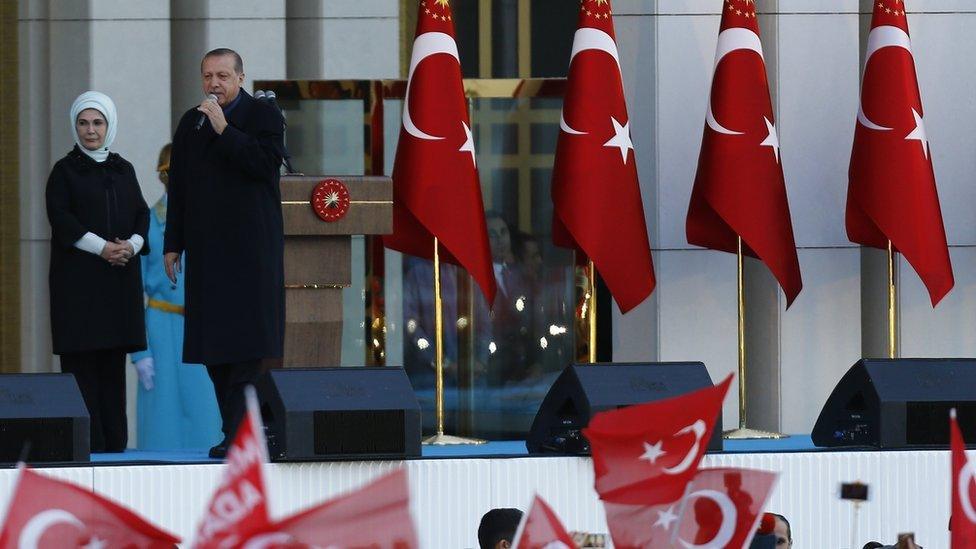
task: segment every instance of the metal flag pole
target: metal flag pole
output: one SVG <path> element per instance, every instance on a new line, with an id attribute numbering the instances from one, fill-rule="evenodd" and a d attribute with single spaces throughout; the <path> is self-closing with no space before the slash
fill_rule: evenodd
<path id="1" fill-rule="evenodd" d="M 737 324 L 738 338 L 738 372 L 739 406 L 739 428 L 723 432 L 723 438 L 731 440 L 742 439 L 771 439 L 786 438 L 784 434 L 747 428 L 746 367 L 745 321 L 744 272 L 742 244 L 742 239 L 740 235 L 737 239 L 737 296 L 738 320 Z"/>
<path id="2" fill-rule="evenodd" d="M 891 240 L 888 240 L 887 252 L 888 268 L 888 359 L 895 359 L 897 354 L 896 323 L 896 290 L 894 276 L 894 264 L 895 252 L 893 248 Z"/>
<path id="3" fill-rule="evenodd" d="M 423 444 L 436 445 L 484 444 L 486 440 L 446 435 L 444 425 L 444 383 L 443 360 L 443 314 L 440 272 L 439 241 L 435 236 L 434 241 L 433 263 L 434 283 L 435 343 L 435 384 L 436 434 L 423 440 Z"/>
<path id="4" fill-rule="evenodd" d="M 597 318 L 596 273 L 593 261 L 589 259 L 588 264 L 589 273 L 587 289 L 588 315 L 588 357 L 590 363 L 597 363 Z"/>

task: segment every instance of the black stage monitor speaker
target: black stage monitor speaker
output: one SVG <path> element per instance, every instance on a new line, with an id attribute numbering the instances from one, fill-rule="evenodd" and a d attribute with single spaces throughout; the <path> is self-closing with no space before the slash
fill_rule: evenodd
<path id="1" fill-rule="evenodd" d="M 270 458 L 274 460 L 321 460 L 359 458 L 395 459 L 420 456 L 421 428 L 420 410 L 411 385 L 402 367 L 346 367 L 342 368 L 295 368 L 270 370 L 259 385 L 258 390 L 262 414 L 266 426 Z"/>
<path id="2" fill-rule="evenodd" d="M 589 454 L 589 442 L 580 434 L 592 416 L 599 412 L 668 398 L 713 385 L 705 366 L 700 362 L 674 362 L 670 363 L 606 363 L 571 365 L 565 369 L 553 384 L 541 405 L 532 425 L 526 443 L 529 453 Z M 708 446 L 709 450 L 722 451 L 721 429 L 721 413 Z"/>
<path id="3" fill-rule="evenodd" d="M 957 407 L 960 426 L 967 441 L 976 443 L 976 359 L 861 359 L 844 375 L 827 400 L 813 429 L 812 440 L 818 446 L 870 446 L 880 448 L 897 448 L 947 446 L 949 442 L 949 409 Z"/>
<path id="4" fill-rule="evenodd" d="M 0 374 L 0 463 L 14 463 L 21 459 L 25 446 L 29 443 L 29 451 L 26 457 L 28 462 L 88 462 L 90 458 L 90 418 L 74 377 L 69 374 Z"/>

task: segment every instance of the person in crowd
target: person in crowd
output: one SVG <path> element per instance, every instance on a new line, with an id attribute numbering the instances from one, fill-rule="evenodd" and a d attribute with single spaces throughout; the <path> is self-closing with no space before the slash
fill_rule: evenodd
<path id="1" fill-rule="evenodd" d="M 784 515 L 773 513 L 766 513 L 773 517 L 775 521 L 773 531 L 776 538 L 776 547 L 779 549 L 787 549 L 792 548 L 793 544 L 791 525 Z"/>
<path id="2" fill-rule="evenodd" d="M 203 366 L 198 364 L 184 364 L 182 359 L 184 320 L 184 280 L 179 277 L 174 284 L 166 277 L 162 253 L 167 211 L 167 194 L 164 194 L 151 209 L 148 240 L 151 253 L 142 260 L 142 275 L 146 297 L 147 349 L 130 355 L 140 382 L 137 397 L 137 447 L 144 450 L 207 449 L 220 441 L 220 420 L 212 384 Z M 160 152 L 157 169 L 158 177 L 166 190 L 168 184 L 171 144 L 166 144 Z"/>
<path id="3" fill-rule="evenodd" d="M 219 48 L 206 53 L 201 62 L 202 88 L 208 98 L 182 116 L 173 139 L 163 260 L 167 274 L 173 284 L 182 270 L 182 258 L 185 251 L 185 324 L 183 362 L 204 364 L 212 381 L 222 421 L 223 440 L 209 451 L 212 458 L 223 458 L 245 412 L 244 387 L 255 384 L 263 372 L 265 361 L 283 357 L 284 331 L 284 241 L 279 182 L 283 153 L 283 117 L 271 104 L 256 100 L 241 88 L 245 77 L 242 57 L 231 49 Z"/>
<path id="4" fill-rule="evenodd" d="M 513 508 L 496 508 L 489 511 L 483 515 L 478 528 L 478 538 L 480 549 L 511 549 L 515 535 L 524 513 L 520 510 Z"/>
<path id="5" fill-rule="evenodd" d="M 46 186 L 46 209 L 51 228 L 51 252 L 49 276 L 53 351 L 60 356 L 61 370 L 74 375 L 90 416 L 90 451 L 95 452 L 122 452 L 128 443 L 125 389 L 125 354 L 146 348 L 140 254 L 148 254 L 147 236 L 149 213 L 132 165 L 111 149 L 118 130 L 118 116 L 114 102 L 105 94 L 90 90 L 78 96 L 71 106 L 69 116 L 75 147 L 54 165 Z"/>

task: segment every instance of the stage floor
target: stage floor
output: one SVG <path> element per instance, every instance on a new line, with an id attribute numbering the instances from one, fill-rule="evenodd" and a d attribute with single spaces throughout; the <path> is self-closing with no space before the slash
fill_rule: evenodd
<path id="1" fill-rule="evenodd" d="M 91 454 L 91 463 L 97 465 L 125 465 L 218 463 L 221 461 L 208 458 L 206 450 L 188 450 L 150 451 L 130 449 L 122 453 Z M 419 459 L 469 458 L 496 458 L 529 457 L 524 441 L 490 441 L 481 445 L 434 446 L 422 445 L 422 455 Z M 809 435 L 792 435 L 788 438 L 773 440 L 742 440 L 724 441 L 723 454 L 817 452 L 833 450 L 814 446 Z M 37 464 L 38 467 L 49 466 L 45 464 Z M 61 466 L 69 464 L 50 464 Z"/>

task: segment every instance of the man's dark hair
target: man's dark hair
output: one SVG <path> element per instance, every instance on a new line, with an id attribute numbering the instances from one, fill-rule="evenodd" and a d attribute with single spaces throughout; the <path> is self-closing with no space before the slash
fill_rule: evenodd
<path id="1" fill-rule="evenodd" d="M 497 543 L 503 540 L 513 542 L 516 531 L 523 515 L 521 510 L 513 508 L 497 508 L 489 511 L 483 515 L 478 530 L 478 537 L 480 549 L 494 549 Z"/>
<path id="2" fill-rule="evenodd" d="M 785 524 L 787 528 L 787 537 L 788 541 L 792 542 L 792 531 L 791 526 L 789 522 L 785 516 L 778 514 L 774 513 L 770 513 Z"/>
<path id="3" fill-rule="evenodd" d="M 203 61 L 210 57 L 227 56 L 232 56 L 234 59 L 234 69 L 237 74 L 243 74 L 243 61 L 241 56 L 236 51 L 229 48 L 216 48 L 206 53 L 201 61 L 201 71 Z"/>

